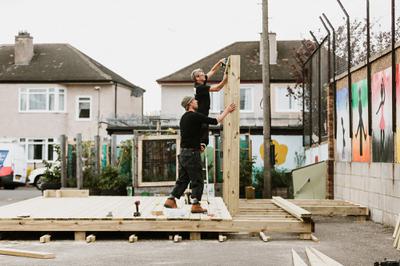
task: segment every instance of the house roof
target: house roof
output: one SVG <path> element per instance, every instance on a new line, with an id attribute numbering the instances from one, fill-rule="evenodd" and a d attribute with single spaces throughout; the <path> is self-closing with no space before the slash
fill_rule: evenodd
<path id="1" fill-rule="evenodd" d="M 133 95 L 138 96 L 145 91 L 141 88 L 133 84 L 114 72 L 72 46 L 68 44 L 34 44 L 34 55 L 31 61 L 28 65 L 14 65 L 14 45 L 0 45 L 0 83 L 34 83 L 41 82 L 45 83 L 64 82 L 115 82 L 123 85 L 131 89 Z"/>
<path id="2" fill-rule="evenodd" d="M 260 63 L 260 49 L 259 41 L 248 41 L 246 42 L 236 42 L 204 58 L 171 74 L 157 80 L 159 84 L 177 82 L 193 82 L 190 78 L 190 73 L 196 68 L 201 68 L 207 71 L 220 59 L 232 55 L 241 55 L 241 73 L 240 77 L 242 82 L 262 82 L 262 66 Z M 291 65 L 295 63 L 294 55 L 294 51 L 298 49 L 302 44 L 300 40 L 277 41 L 277 49 L 278 55 L 277 60 L 277 64 L 270 64 L 270 77 L 271 81 L 296 81 L 292 74 Z M 212 78 L 211 81 L 222 80 L 222 71 L 218 71 Z"/>

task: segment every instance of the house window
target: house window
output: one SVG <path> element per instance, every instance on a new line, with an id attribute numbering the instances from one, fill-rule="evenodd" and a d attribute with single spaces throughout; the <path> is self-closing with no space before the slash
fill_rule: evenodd
<path id="1" fill-rule="evenodd" d="M 91 97 L 89 96 L 79 96 L 77 100 L 77 120 L 91 120 Z"/>
<path id="2" fill-rule="evenodd" d="M 245 112 L 252 112 L 253 110 L 253 105 L 252 88 L 240 88 L 240 111 Z M 210 97 L 211 101 L 210 106 L 210 112 L 215 113 L 220 113 L 224 108 L 224 97 L 223 90 L 222 90 L 218 92 L 214 92 L 210 93 Z"/>
<path id="3" fill-rule="evenodd" d="M 302 109 L 301 101 L 299 99 L 295 99 L 293 95 L 288 93 L 288 91 L 286 87 L 282 87 L 280 88 L 276 88 L 275 91 L 275 111 L 278 112 L 300 112 Z"/>
<path id="4" fill-rule="evenodd" d="M 57 88 L 21 88 L 19 95 L 19 112 L 61 112 L 65 111 L 65 89 Z"/>
<path id="5" fill-rule="evenodd" d="M 53 138 L 37 139 L 31 139 L 21 138 L 20 143 L 24 145 L 25 149 L 25 151 L 28 162 L 41 162 L 44 160 L 50 161 L 54 161 L 56 158 L 56 156 L 54 148 L 55 144 L 56 144 Z"/>
<path id="6" fill-rule="evenodd" d="M 252 105 L 252 89 L 250 88 L 240 88 L 240 110 L 246 112 L 251 112 L 253 108 Z"/>

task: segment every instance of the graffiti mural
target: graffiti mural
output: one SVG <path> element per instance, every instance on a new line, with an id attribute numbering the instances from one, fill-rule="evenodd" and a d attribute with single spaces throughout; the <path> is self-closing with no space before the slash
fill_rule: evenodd
<path id="1" fill-rule="evenodd" d="M 371 89 L 372 127 L 372 149 L 373 153 L 372 160 L 375 162 L 393 162 L 393 144 L 392 121 L 392 81 L 391 72 L 392 68 L 391 67 L 372 75 Z"/>
<path id="2" fill-rule="evenodd" d="M 337 120 L 336 129 L 337 127 L 336 150 L 336 160 L 341 161 L 351 161 L 351 141 L 349 133 L 350 126 L 349 117 L 350 110 L 349 101 L 349 92 L 347 87 L 337 88 L 336 98 Z"/>
<path id="3" fill-rule="evenodd" d="M 352 141 L 352 149 L 353 161 L 360 162 L 370 162 L 370 147 L 369 143 L 370 139 L 368 132 L 369 131 L 368 118 L 368 91 L 367 80 L 365 79 L 352 84 L 352 112 L 353 122 L 352 128 L 353 132 Z"/>

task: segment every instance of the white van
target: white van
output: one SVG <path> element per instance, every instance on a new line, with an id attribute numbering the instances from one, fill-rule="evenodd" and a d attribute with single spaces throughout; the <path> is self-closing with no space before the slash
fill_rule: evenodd
<path id="1" fill-rule="evenodd" d="M 17 141 L 9 140 L 0 140 L 0 185 L 6 189 L 13 189 L 17 186 L 25 185 L 26 181 L 27 171 L 27 160 L 25 155 L 25 151 L 22 145 L 20 145 Z"/>

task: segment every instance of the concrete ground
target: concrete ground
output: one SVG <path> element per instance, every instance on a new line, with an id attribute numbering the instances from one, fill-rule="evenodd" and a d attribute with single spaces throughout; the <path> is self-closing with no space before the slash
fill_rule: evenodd
<path id="1" fill-rule="evenodd" d="M 0 265 L 7 265 L 105 265 L 109 266 L 114 265 L 253 265 L 292 265 L 291 248 L 295 249 L 306 262 L 305 247 L 314 247 L 344 265 L 372 265 L 377 261 L 382 261 L 386 258 L 400 261 L 400 251 L 395 250 L 392 246 L 393 241 L 392 236 L 393 228 L 383 226 L 369 221 L 361 223 L 356 221 L 352 218 L 341 218 L 315 217 L 316 229 L 315 235 L 320 239 L 319 243 L 306 240 L 296 240 L 297 235 L 283 234 L 272 234 L 272 240 L 266 243 L 255 237 L 247 235 L 236 235 L 228 236 L 228 242 L 218 243 L 216 235 L 208 235 L 206 240 L 192 241 L 185 239 L 180 243 L 174 243 L 167 239 L 167 235 L 139 235 L 139 242 L 130 244 L 122 234 L 98 234 L 96 242 L 88 244 L 84 242 L 76 242 L 72 240 L 73 236 L 55 235 L 51 243 L 39 244 L 38 235 L 32 234 L 28 235 L 20 233 L 5 234 L 0 242 L 0 247 L 5 247 L 55 253 L 56 259 L 45 260 L 6 256 L 0 255 Z M 0 203 L 3 201 L 4 191 L 0 190 Z M 36 191 L 30 192 L 36 195 Z"/>

